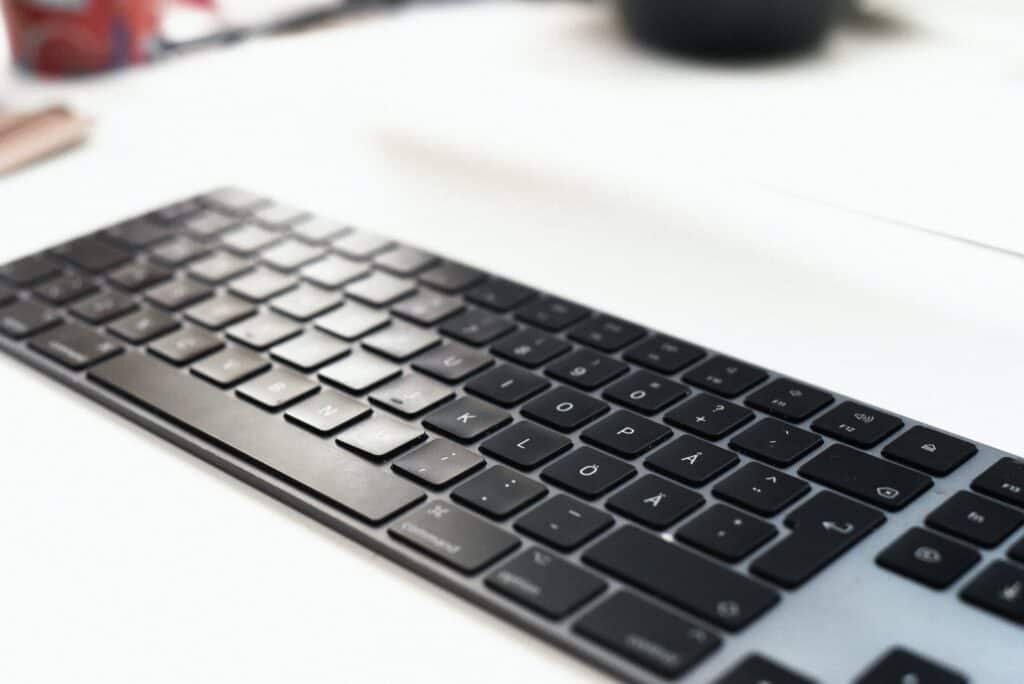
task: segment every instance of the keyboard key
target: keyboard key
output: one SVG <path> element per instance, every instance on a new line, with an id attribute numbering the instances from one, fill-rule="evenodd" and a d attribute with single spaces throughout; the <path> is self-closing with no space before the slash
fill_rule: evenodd
<path id="1" fill-rule="evenodd" d="M 250 256 L 272 245 L 282 239 L 280 234 L 257 225 L 251 224 L 246 224 L 225 234 L 220 241 L 229 250 L 245 256 Z"/>
<path id="2" fill-rule="evenodd" d="M 475 573 L 510 553 L 521 544 L 518 538 L 496 526 L 445 501 L 438 500 L 429 502 L 389 528 L 389 534 L 429 555 L 466 574 Z"/>
<path id="3" fill-rule="evenodd" d="M 457 343 L 450 343 L 420 356 L 413 364 L 413 368 L 446 382 L 459 382 L 487 367 L 493 363 L 493 359 L 485 353 Z"/>
<path id="4" fill-rule="evenodd" d="M 402 300 L 392 307 L 392 312 L 401 317 L 421 325 L 430 326 L 448 318 L 463 310 L 464 306 L 460 299 L 425 290 L 421 290 L 411 297 Z"/>
<path id="5" fill-rule="evenodd" d="M 795 588 L 808 580 L 843 553 L 852 547 L 885 521 L 885 516 L 881 512 L 830 492 L 824 491 L 817 494 L 786 517 L 785 523 L 793 532 L 756 559 L 751 566 L 752 572 L 787 588 Z"/>
<path id="6" fill-rule="evenodd" d="M 286 229 L 298 223 L 308 216 L 308 212 L 294 207 L 275 202 L 256 210 L 253 214 L 253 219 L 260 223 L 271 227 L 278 230 Z"/>
<path id="7" fill-rule="evenodd" d="M 802 476 L 890 511 L 900 510 L 932 486 L 931 479 L 917 472 L 891 463 L 843 445 L 833 444 L 806 463 L 799 471 Z"/>
<path id="8" fill-rule="evenodd" d="M 356 281 L 346 287 L 346 293 L 350 296 L 365 303 L 378 307 L 389 305 L 416 292 L 416 287 L 413 281 L 400 278 L 381 272 L 376 272 L 367 277 Z"/>
<path id="9" fill-rule="evenodd" d="M 338 288 L 344 285 L 367 275 L 371 272 L 370 266 L 363 262 L 354 261 L 334 255 L 329 255 L 305 266 L 300 272 L 302 277 L 322 287 L 330 289 Z"/>
<path id="10" fill-rule="evenodd" d="M 425 485 L 437 488 L 447 486 L 484 466 L 486 461 L 479 455 L 448 440 L 436 439 L 418 447 L 393 463 L 392 469 Z"/>
<path id="11" fill-rule="evenodd" d="M 525 470 L 533 469 L 572 447 L 572 441 L 564 436 L 528 421 L 521 421 L 510 426 L 484 441 L 480 446 L 482 452 Z"/>
<path id="12" fill-rule="evenodd" d="M 372 259 L 375 265 L 398 276 L 412 276 L 424 270 L 438 261 L 437 257 L 417 249 L 406 246 L 399 246 L 394 249 L 385 252 Z"/>
<path id="13" fill-rule="evenodd" d="M 59 268 L 54 262 L 44 256 L 30 256 L 0 266 L 0 277 L 16 286 L 23 287 L 30 286 L 55 275 L 59 274 Z"/>
<path id="14" fill-rule="evenodd" d="M 592 499 L 612 490 L 631 478 L 636 474 L 636 469 L 620 460 L 589 447 L 581 447 L 554 462 L 541 473 L 542 478 L 584 498 Z"/>
<path id="15" fill-rule="evenodd" d="M 738 562 L 777 535 L 777 530 L 773 525 L 724 504 L 715 504 L 679 529 L 676 533 L 676 538 L 728 562 Z"/>
<path id="16" fill-rule="evenodd" d="M 237 347 L 228 347 L 200 361 L 191 368 L 193 373 L 221 387 L 229 387 L 269 368 L 270 364 L 261 356 L 253 352 Z"/>
<path id="17" fill-rule="evenodd" d="M 403 361 L 411 358 L 441 343 L 441 338 L 432 331 L 401 322 L 396 321 L 390 325 L 364 338 L 362 342 L 364 347 L 397 361 Z"/>
<path id="18" fill-rule="evenodd" d="M 313 330 L 274 347 L 270 354 L 274 359 L 284 362 L 304 372 L 309 372 L 318 368 L 349 353 L 351 347 L 346 343 L 330 335 Z"/>
<path id="19" fill-rule="evenodd" d="M 108 338 L 78 324 L 68 324 L 56 328 L 34 338 L 29 343 L 29 347 L 74 370 L 82 370 L 114 355 L 122 351 L 122 347 Z"/>
<path id="20" fill-rule="evenodd" d="M 466 384 L 466 391 L 505 407 L 512 407 L 530 398 L 550 386 L 548 381 L 525 370 L 506 364 L 504 364 L 486 372 Z"/>
<path id="21" fill-rule="evenodd" d="M 89 236 L 74 240 L 58 247 L 52 251 L 82 269 L 95 273 L 100 273 L 127 262 L 133 258 L 131 253 L 93 236 Z"/>
<path id="22" fill-rule="evenodd" d="M 522 509 L 545 494 L 547 490 L 544 486 L 504 466 L 498 465 L 490 468 L 477 475 L 452 491 L 453 499 L 492 518 L 503 519 Z"/>
<path id="23" fill-rule="evenodd" d="M 8 305 L 16 299 L 15 292 L 7 288 L 0 284 L 0 307 Z"/>
<path id="24" fill-rule="evenodd" d="M 903 422 L 899 419 L 866 406 L 852 402 L 843 402 L 815 421 L 812 428 L 829 436 L 857 447 L 866 448 L 872 447 L 903 426 Z"/>
<path id="25" fill-rule="evenodd" d="M 882 452 L 888 458 L 925 471 L 934 475 L 947 475 L 961 465 L 978 451 L 974 444 L 916 425 L 886 446 Z"/>
<path id="26" fill-rule="evenodd" d="M 384 415 L 376 414 L 344 430 L 337 438 L 337 443 L 371 459 L 380 460 L 386 459 L 427 438 L 425 433 L 417 427 L 405 424 Z"/>
<path id="27" fill-rule="evenodd" d="M 400 367 L 388 361 L 377 356 L 361 350 L 354 350 L 351 354 L 321 369 L 319 377 L 324 380 L 339 386 L 349 391 L 359 393 L 364 392 L 397 376 L 402 372 Z"/>
<path id="28" fill-rule="evenodd" d="M 720 679 L 716 680 L 715 684 L 815 684 L 815 682 L 767 658 L 755 654 L 749 656 Z M 891 684 L 901 684 L 897 679 L 887 681 Z M 902 684 L 912 684 L 904 681 Z"/>
<path id="29" fill-rule="evenodd" d="M 296 237 L 310 243 L 319 244 L 325 243 L 337 238 L 349 230 L 343 223 L 317 216 L 313 216 L 299 222 L 291 230 Z"/>
<path id="30" fill-rule="evenodd" d="M 136 292 L 172 278 L 171 272 L 153 263 L 137 261 L 123 265 L 106 276 L 112 283 L 125 290 L 132 292 Z"/>
<path id="31" fill-rule="evenodd" d="M 1015 544 L 1008 552 L 1009 557 L 1020 562 L 1024 562 L 1024 538 L 1023 538 Z"/>
<path id="32" fill-rule="evenodd" d="M 142 344 L 174 330 L 180 327 L 180 323 L 170 315 L 154 309 L 144 308 L 136 312 L 118 319 L 109 326 L 108 330 L 125 340 L 134 344 Z"/>
<path id="33" fill-rule="evenodd" d="M 106 229 L 103 233 L 105 237 L 118 243 L 122 246 L 137 249 L 144 248 L 168 239 L 174 235 L 174 231 L 161 224 L 169 221 L 162 221 L 158 218 L 154 219 L 144 217 L 129 220 Z"/>
<path id="34" fill-rule="evenodd" d="M 59 312 L 34 301 L 22 300 L 0 309 L 0 331 L 6 336 L 19 339 L 32 335 L 55 325 L 62 320 Z"/>
<path id="35" fill-rule="evenodd" d="M 709 439 L 716 440 L 734 431 L 754 418 L 753 412 L 745 408 L 706 394 L 699 394 L 668 412 L 664 419 L 670 424 Z"/>
<path id="36" fill-rule="evenodd" d="M 603 315 L 599 315 L 584 321 L 575 326 L 569 333 L 570 339 L 590 346 L 605 352 L 612 352 L 617 351 L 643 337 L 645 333 L 642 328 L 622 320 Z"/>
<path id="37" fill-rule="evenodd" d="M 447 400 L 454 396 L 454 392 L 450 387 L 429 379 L 417 373 L 408 373 L 378 388 L 369 395 L 370 401 L 387 408 L 407 418 L 418 415 Z"/>
<path id="38" fill-rule="evenodd" d="M 203 210 L 192 215 L 183 221 L 185 229 L 194 237 L 203 240 L 208 240 L 238 225 L 240 221 L 237 217 L 213 210 Z"/>
<path id="39" fill-rule="evenodd" d="M 909 530 L 882 552 L 876 559 L 878 564 L 904 576 L 937 589 L 944 589 L 957 580 L 981 559 L 980 553 L 971 548 L 949 540 L 925 529 L 915 527 Z"/>
<path id="40" fill-rule="evenodd" d="M 240 386 L 237 390 L 238 395 L 251 401 L 269 410 L 276 410 L 296 402 L 319 390 L 319 385 L 305 376 L 283 368 L 277 368 L 260 375 Z"/>
<path id="41" fill-rule="evenodd" d="M 625 354 L 625 360 L 636 363 L 658 372 L 671 375 L 676 373 L 704 356 L 703 350 L 691 344 L 663 335 L 655 335 L 634 345 Z"/>
<path id="42" fill-rule="evenodd" d="M 332 244 L 333 248 L 343 255 L 355 259 L 364 260 L 391 247 L 393 243 L 390 239 L 365 231 L 357 231 L 353 230 L 338 238 Z"/>
<path id="43" fill-rule="evenodd" d="M 271 309 L 297 320 L 305 321 L 321 315 L 341 305 L 344 300 L 343 295 L 337 292 L 330 291 L 306 284 L 301 284 L 295 288 L 273 299 L 271 303 Z M 348 318 L 354 318 L 353 313 L 357 305 L 346 306 Z M 383 316 L 383 321 L 387 321 L 387 315 L 374 312 L 374 316 Z M 373 326 L 379 327 L 383 322 Z"/>
<path id="44" fill-rule="evenodd" d="M 713 493 L 719 497 L 761 515 L 770 516 L 777 514 L 810 491 L 810 487 L 807 482 L 758 463 L 749 462 L 714 487 Z"/>
<path id="45" fill-rule="evenodd" d="M 608 585 L 595 576 L 534 546 L 509 561 L 486 579 L 486 584 L 493 589 L 529 608 L 552 619 L 560 619 L 570 614 L 602 592 Z"/>
<path id="46" fill-rule="evenodd" d="M 470 301 L 501 312 L 508 312 L 535 297 L 536 293 L 530 289 L 509 281 L 493 278 L 475 287 L 466 294 L 466 298 Z"/>
<path id="47" fill-rule="evenodd" d="M 470 309 L 446 321 L 440 328 L 441 332 L 445 334 L 468 344 L 478 346 L 489 343 L 514 329 L 515 325 L 506 318 L 477 309 Z"/>
<path id="48" fill-rule="evenodd" d="M 296 286 L 296 282 L 293 277 L 265 267 L 257 267 L 256 269 L 230 283 L 229 290 L 232 293 L 255 302 L 262 302 L 285 292 Z"/>
<path id="49" fill-rule="evenodd" d="M 522 411 L 524 416 L 533 419 L 562 431 L 571 432 L 609 410 L 607 404 L 575 390 L 565 387 L 557 387 L 524 405 Z"/>
<path id="50" fill-rule="evenodd" d="M 804 431 L 772 418 L 762 420 L 734 437 L 730 442 L 731 447 L 741 452 L 772 464 L 784 467 L 797 461 L 815 449 L 823 443 L 822 438 L 816 434 Z"/>
<path id="51" fill-rule="evenodd" d="M 618 528 L 591 547 L 582 555 L 585 562 L 723 628 L 734 631 L 745 627 L 779 601 L 779 595 L 775 590 L 706 559 L 695 553 L 631 526 Z"/>
<path id="52" fill-rule="evenodd" d="M 628 371 L 628 365 L 622 362 L 589 350 L 580 349 L 560 359 L 546 369 L 547 374 L 557 379 L 585 390 L 594 390 Z"/>
<path id="53" fill-rule="evenodd" d="M 264 350 L 279 343 L 296 336 L 302 332 L 303 328 L 291 320 L 273 313 L 260 313 L 228 328 L 226 333 L 229 338 L 258 350 Z"/>
<path id="54" fill-rule="evenodd" d="M 609 509 L 652 528 L 662 530 L 673 524 L 703 504 L 704 498 L 694 491 L 681 487 L 655 475 L 645 475 L 612 496 L 607 503 Z"/>
<path id="55" fill-rule="evenodd" d="M 312 245 L 293 239 L 287 239 L 263 251 L 260 256 L 263 262 L 279 270 L 286 271 L 293 271 L 325 255 L 322 247 Z"/>
<path id="56" fill-rule="evenodd" d="M 211 329 L 218 330 L 255 314 L 258 308 L 249 302 L 230 295 L 216 295 L 186 309 L 184 313 L 185 317 L 195 323 Z"/>
<path id="57" fill-rule="evenodd" d="M 184 365 L 222 348 L 224 344 L 219 338 L 198 328 L 187 327 L 158 339 L 149 346 L 149 351 L 169 362 L 178 365 Z"/>
<path id="58" fill-rule="evenodd" d="M 318 437 L 280 421 L 268 420 L 260 409 L 237 399 L 154 359 L 140 354 L 122 354 L 94 368 L 88 376 L 200 435 L 305 488 L 344 511 L 372 524 L 379 524 L 424 499 L 422 490 L 405 480 L 370 464 Z"/>
<path id="59" fill-rule="evenodd" d="M 588 311 L 580 306 L 557 298 L 549 297 L 526 305 L 518 310 L 517 317 L 523 321 L 549 331 L 557 332 L 579 321 L 588 315 Z"/>
<path id="60" fill-rule="evenodd" d="M 347 340 L 353 341 L 389 323 L 390 317 L 386 312 L 373 309 L 354 302 L 348 302 L 341 308 L 317 319 L 314 324 L 322 330 Z"/>
<path id="61" fill-rule="evenodd" d="M 736 397 L 752 387 L 764 381 L 767 377 L 767 373 L 761 369 L 725 356 L 716 356 L 702 363 L 690 371 L 684 376 L 684 380 L 704 389 L 709 390 L 728 398 Z"/>
<path id="62" fill-rule="evenodd" d="M 644 463 L 648 468 L 689 485 L 698 486 L 705 484 L 737 464 L 739 460 L 737 456 L 731 452 L 689 435 L 684 435 L 655 451 Z"/>
<path id="63" fill-rule="evenodd" d="M 34 288 L 34 293 L 39 297 L 54 305 L 63 305 L 92 293 L 98 289 L 94 282 L 77 273 L 65 273 Z"/>
<path id="64" fill-rule="evenodd" d="M 484 275 L 475 269 L 459 264 L 448 262 L 432 267 L 419 276 L 420 282 L 442 291 L 452 293 L 460 292 L 483 279 Z"/>
<path id="65" fill-rule="evenodd" d="M 948 498 L 943 504 L 929 515 L 926 521 L 929 526 L 969 542 L 988 548 L 993 548 L 999 544 L 1024 523 L 1024 514 L 970 492 L 961 491 Z"/>
<path id="66" fill-rule="evenodd" d="M 424 425 L 433 430 L 460 441 L 467 442 L 473 441 L 511 421 L 511 416 L 506 412 L 472 397 L 462 397 L 429 414 L 423 421 Z"/>
<path id="67" fill-rule="evenodd" d="M 888 653 L 867 672 L 858 678 L 854 684 L 968 684 L 968 680 L 960 674 L 901 648 L 897 648 Z"/>
<path id="68" fill-rule="evenodd" d="M 268 199 L 235 187 L 223 187 L 206 194 L 202 198 L 203 202 L 211 206 L 217 207 L 232 213 L 245 213 L 271 203 Z"/>
<path id="69" fill-rule="evenodd" d="M 134 310 L 137 306 L 133 298 L 122 293 L 111 291 L 97 293 L 73 305 L 70 310 L 75 315 L 86 322 L 96 325 L 105 323 L 112 319 Z"/>
<path id="70" fill-rule="evenodd" d="M 367 416 L 371 413 L 371 409 L 361 402 L 333 391 L 324 389 L 289 409 L 285 415 L 288 420 L 321 435 L 331 434 L 341 428 Z"/>
<path id="71" fill-rule="evenodd" d="M 614 520 L 610 515 L 573 499 L 563 494 L 558 494 L 536 506 L 518 520 L 514 528 L 561 551 L 569 551 L 578 547 L 612 525 Z"/>
<path id="72" fill-rule="evenodd" d="M 961 597 L 969 602 L 1024 626 L 1024 569 L 1003 561 L 996 561 L 985 568 L 961 593 Z"/>
<path id="73" fill-rule="evenodd" d="M 671 436 L 671 430 L 659 424 L 625 410 L 618 410 L 588 428 L 581 435 L 582 440 L 625 458 L 632 459 L 648 451 L 655 445 Z"/>
<path id="74" fill-rule="evenodd" d="M 150 302 L 169 310 L 175 311 L 200 301 L 212 295 L 214 290 L 192 279 L 182 278 L 165 283 L 150 290 L 146 293 L 146 297 Z"/>
<path id="75" fill-rule="evenodd" d="M 973 481 L 971 486 L 975 490 L 1016 506 L 1024 508 L 1024 461 L 1007 457 L 1001 459 L 983 472 L 980 476 Z"/>
<path id="76" fill-rule="evenodd" d="M 650 372 L 641 370 L 634 372 L 607 388 L 603 396 L 627 407 L 648 414 L 653 414 L 661 411 L 688 395 L 689 391 L 685 386 Z"/>
<path id="77" fill-rule="evenodd" d="M 324 248 L 311 245 L 292 239 L 288 239 L 264 250 L 260 255 L 263 262 L 279 270 L 292 271 L 308 263 L 324 256 Z"/>
<path id="78" fill-rule="evenodd" d="M 721 642 L 717 636 L 677 615 L 626 592 L 619 592 L 585 615 L 573 628 L 582 635 L 616 652 L 638 665 L 666 677 L 675 677 L 696 665 L 717 649 Z"/>
<path id="79" fill-rule="evenodd" d="M 524 328 L 513 334 L 505 337 L 491 349 L 495 354 L 501 357 L 531 368 L 535 368 L 559 356 L 569 350 L 572 345 L 559 338 L 528 328 Z"/>
<path id="80" fill-rule="evenodd" d="M 746 403 L 752 407 L 791 422 L 800 422 L 808 418 L 833 402 L 834 398 L 830 394 L 788 379 L 781 378 L 773 381 L 749 396 Z"/>
<path id="81" fill-rule="evenodd" d="M 157 246 L 152 252 L 152 257 L 157 261 L 171 267 L 177 267 L 196 260 L 210 252 L 210 246 L 185 237 L 178 237 Z"/>
<path id="82" fill-rule="evenodd" d="M 248 260 L 226 252 L 215 252 L 191 264 L 188 269 L 188 273 L 199 280 L 212 284 L 222 283 L 243 273 L 253 268 Z"/>
<path id="83" fill-rule="evenodd" d="M 259 223 L 270 227 L 276 230 L 285 230 L 307 219 L 310 215 L 304 210 L 281 203 L 272 202 L 255 210 L 252 214 L 252 218 Z"/>

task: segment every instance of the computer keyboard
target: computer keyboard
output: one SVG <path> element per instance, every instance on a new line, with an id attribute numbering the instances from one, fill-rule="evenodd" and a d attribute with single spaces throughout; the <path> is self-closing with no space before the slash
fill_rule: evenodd
<path id="1" fill-rule="evenodd" d="M 177 202 L 0 267 L 0 345 L 6 352 L 363 544 L 623 680 L 743 683 L 854 681 L 864 683 L 1024 682 L 1024 660 L 1019 647 L 1024 606 L 1024 461 L 928 426 L 407 245 L 231 187 Z"/>

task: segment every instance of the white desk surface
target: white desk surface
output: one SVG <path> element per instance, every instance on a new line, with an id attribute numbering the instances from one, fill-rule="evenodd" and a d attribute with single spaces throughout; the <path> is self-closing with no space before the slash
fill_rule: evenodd
<path id="1" fill-rule="evenodd" d="M 726 73 L 706 84 L 708 65 L 668 64 L 627 47 L 599 7 L 525 5 L 436 8 L 304 36 L 250 44 L 111 76 L 66 83 L 37 83 L 0 73 L 0 104 L 21 105 L 67 99 L 98 122 L 87 147 L 0 181 L 0 262 L 191 192 L 228 182 L 273 192 L 279 198 L 409 240 L 619 314 L 1002 448 L 1024 454 L 1020 409 L 1024 373 L 1021 259 L 835 208 L 829 194 L 771 181 L 762 145 L 744 148 L 742 141 L 778 135 L 779 122 L 750 116 L 724 165 L 707 164 L 707 148 L 688 155 L 675 135 L 678 122 L 636 96 L 666 77 L 697 83 L 727 104 L 721 120 L 736 123 L 754 94 L 768 104 L 801 96 L 798 74 L 865 61 L 880 71 L 885 51 L 911 49 L 873 36 L 843 34 L 828 52 L 808 62 L 773 66 L 770 75 Z M 593 681 L 595 673 L 12 362 L 0 361 L 4 467 L 0 482 L 0 681 L 201 682 L 480 681 Z M 998 224 L 1020 217 L 1019 161 L 924 178 L 912 191 L 937 199 L 976 197 Z M 841 145 L 819 169 L 841 187 L 848 163 L 869 165 L 865 177 L 907 164 L 902 149 L 882 156 Z M 852 128 L 859 114 L 829 106 L 836 119 L 807 126 L 812 135 L 786 143 L 796 156 L 818 155 L 824 128 Z M 885 213 L 870 192 L 842 201 L 868 213 Z M 905 39 L 928 52 L 943 35 L 936 28 Z M 593 108 L 595 120 L 570 110 L 574 91 Z M 945 142 L 963 149 L 961 133 L 996 137 L 997 132 L 949 131 Z M 889 80 L 876 99 L 907 105 Z M 647 154 L 630 156 L 630 132 L 644 142 Z M 757 174 L 729 174 L 727 166 L 747 161 Z M 905 1 L 908 11 L 942 3 Z M 1013 79 L 997 88 L 1012 101 Z M 696 120 L 713 122 L 706 101 Z M 996 63 L 992 51 L 968 63 Z M 1006 173 L 1016 163 L 1012 197 Z"/>

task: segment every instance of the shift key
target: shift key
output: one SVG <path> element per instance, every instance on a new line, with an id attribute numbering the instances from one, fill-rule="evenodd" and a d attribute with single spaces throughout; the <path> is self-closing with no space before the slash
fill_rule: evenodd
<path id="1" fill-rule="evenodd" d="M 392 536 L 420 550 L 465 573 L 473 573 L 489 565 L 519 546 L 521 540 L 496 526 L 445 501 L 435 500 L 426 504 L 395 523 L 388 531 Z"/>
<path id="2" fill-rule="evenodd" d="M 734 631 L 743 628 L 779 601 L 779 593 L 760 583 L 669 542 L 633 527 L 621 527 L 590 548 L 584 555 L 584 561 L 624 581 L 659 597 L 718 626 Z"/>

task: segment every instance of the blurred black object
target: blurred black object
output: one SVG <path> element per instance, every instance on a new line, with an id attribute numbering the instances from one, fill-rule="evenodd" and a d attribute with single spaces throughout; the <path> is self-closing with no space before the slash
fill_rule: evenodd
<path id="1" fill-rule="evenodd" d="M 661 50 L 714 57 L 752 57 L 778 55 L 803 51 L 817 46 L 851 3 L 850 0 L 617 0 L 619 9 L 628 31 L 640 41 Z"/>

